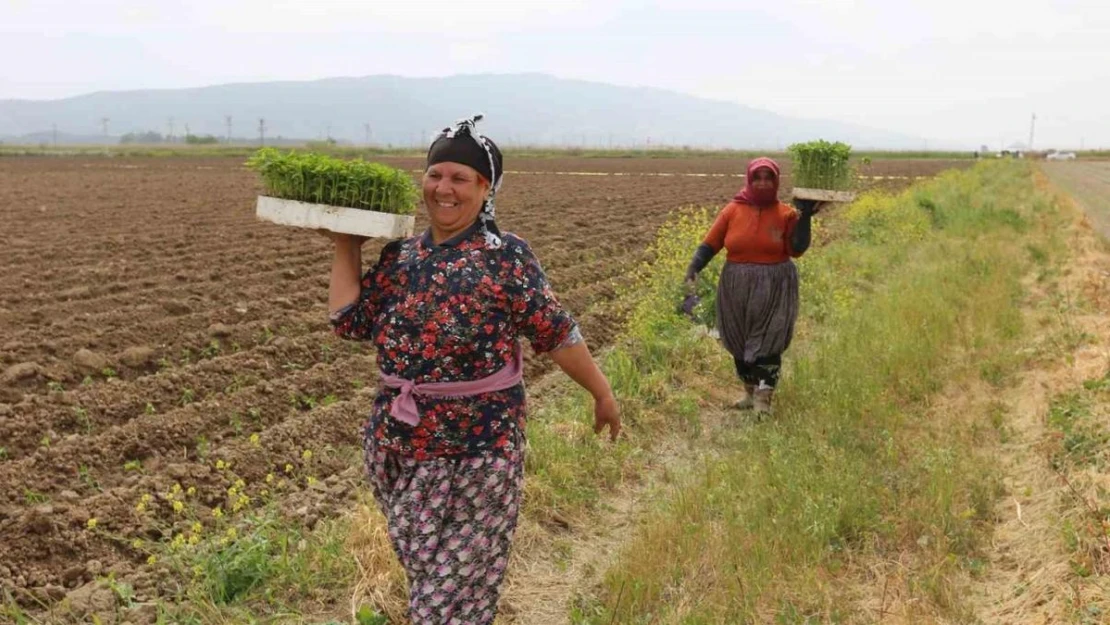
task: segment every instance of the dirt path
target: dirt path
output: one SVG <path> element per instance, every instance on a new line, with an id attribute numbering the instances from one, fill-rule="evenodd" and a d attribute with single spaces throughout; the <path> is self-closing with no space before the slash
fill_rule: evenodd
<path id="1" fill-rule="evenodd" d="M 1006 412 L 1007 437 L 998 460 L 1003 473 L 1005 493 L 995 508 L 998 521 L 987 555 L 989 567 L 971 589 L 973 614 L 983 623 L 1105 623 L 1110 578 L 1104 564 L 1096 562 L 1087 576 L 1077 572 L 1076 548 L 1065 543 L 1065 526 L 1088 521 L 1089 510 L 1067 483 L 1052 465 L 1048 450 L 1060 434 L 1047 421 L 1051 403 L 1062 394 L 1082 387 L 1082 382 L 1106 375 L 1110 359 L 1110 252 L 1080 210 L 1075 210 L 1075 220 L 1065 238 L 1073 256 L 1058 276 L 1037 282 L 1032 276 L 1027 284 L 1030 293 L 1025 312 L 1028 328 L 1037 332 L 1026 348 L 1029 365 L 1019 373 L 1017 383 L 998 397 Z M 1069 191 L 1074 187 L 1076 194 L 1110 207 L 1110 177 L 1083 177 L 1071 165 L 1051 168 L 1052 179 Z"/>
<path id="2" fill-rule="evenodd" d="M 509 570 L 498 620 L 498 625 L 564 625 L 571 622 L 570 615 L 579 598 L 587 604 L 606 572 L 619 556 L 625 544 L 633 539 L 639 524 L 648 519 L 659 492 L 675 475 L 683 473 L 708 454 L 714 453 L 714 442 L 721 427 L 734 427 L 741 414 L 719 408 L 734 400 L 740 389 L 707 385 L 698 391 L 703 398 L 700 414 L 702 428 L 700 436 L 689 438 L 680 435 L 651 450 L 653 460 L 636 482 L 623 485 L 618 491 L 609 494 L 590 517 L 570 521 L 567 527 L 545 527 L 528 520 L 522 523 L 514 550 L 514 561 Z"/>
<path id="3" fill-rule="evenodd" d="M 1045 163 L 1042 167 L 1056 185 L 1060 186 L 1079 202 L 1094 227 L 1105 238 L 1110 240 L 1110 161 L 1086 162 L 1061 162 Z"/>

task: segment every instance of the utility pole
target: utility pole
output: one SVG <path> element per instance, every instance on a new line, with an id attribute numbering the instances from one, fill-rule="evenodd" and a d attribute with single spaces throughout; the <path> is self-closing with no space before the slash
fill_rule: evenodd
<path id="1" fill-rule="evenodd" d="M 1032 152 L 1034 147 L 1034 134 L 1036 117 L 1035 113 L 1032 114 L 1031 123 L 1029 137 L 1028 147 L 1028 151 Z"/>
<path id="2" fill-rule="evenodd" d="M 184 126 L 185 134 L 185 139 L 187 143 L 191 135 L 190 128 L 188 123 L 187 122 Z"/>
<path id="3" fill-rule="evenodd" d="M 167 140 L 170 144 L 174 142 L 175 122 L 174 117 L 169 117 L 167 121 L 168 133 Z"/>
<path id="4" fill-rule="evenodd" d="M 371 127 L 369 123 L 365 123 L 364 125 L 366 145 L 368 148 L 371 144 Z"/>
<path id="5" fill-rule="evenodd" d="M 57 135 L 58 136 L 56 123 L 52 125 L 52 132 L 53 144 L 56 149 L 58 141 Z"/>
<path id="6" fill-rule="evenodd" d="M 101 118 L 102 132 L 106 139 L 108 135 L 108 127 L 110 119 L 106 117 Z"/>
<path id="7" fill-rule="evenodd" d="M 225 115 L 226 133 L 226 141 L 229 145 L 231 141 L 232 131 L 232 115 Z"/>
<path id="8" fill-rule="evenodd" d="M 265 134 L 266 127 L 264 118 L 260 118 L 258 127 L 259 135 L 259 142 L 260 146 L 264 146 Z"/>

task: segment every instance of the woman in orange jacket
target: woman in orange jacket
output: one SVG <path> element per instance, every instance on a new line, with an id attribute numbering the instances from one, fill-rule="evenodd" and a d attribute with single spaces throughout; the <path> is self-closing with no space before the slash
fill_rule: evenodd
<path id="1" fill-rule="evenodd" d="M 722 342 L 733 357 L 738 375 L 744 384 L 745 394 L 733 407 L 743 410 L 753 409 L 759 414 L 769 414 L 774 389 L 778 381 L 783 354 L 792 340 L 799 302 L 797 268 L 791 259 L 801 256 L 810 246 L 812 217 L 819 203 L 809 200 L 794 200 L 794 208 L 778 200 L 780 169 L 775 160 L 761 156 L 748 164 L 745 187 L 719 213 L 701 245 L 697 249 L 686 273 L 687 284 L 694 283 L 697 275 L 722 248 L 727 249 L 727 261 L 719 281 L 716 300 L 717 322 Z"/>

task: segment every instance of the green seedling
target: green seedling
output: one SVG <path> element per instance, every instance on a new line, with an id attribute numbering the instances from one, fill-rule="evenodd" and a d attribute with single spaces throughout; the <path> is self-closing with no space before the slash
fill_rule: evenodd
<path id="1" fill-rule="evenodd" d="M 260 173 L 267 195 L 284 199 L 403 215 L 415 214 L 418 192 L 407 171 L 357 159 L 349 161 L 310 152 L 282 152 L 274 148 L 262 148 L 247 161 L 246 166 Z"/>

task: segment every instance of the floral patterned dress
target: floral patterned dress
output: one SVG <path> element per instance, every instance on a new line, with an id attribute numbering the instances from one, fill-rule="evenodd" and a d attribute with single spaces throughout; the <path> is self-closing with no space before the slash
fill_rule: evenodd
<path id="1" fill-rule="evenodd" d="M 364 433 L 366 469 L 376 498 L 387 519 L 392 542 L 409 579 L 411 620 L 419 624 L 492 623 L 522 497 L 525 396 L 523 383 L 506 390 L 461 397 L 440 398 L 416 397 L 420 420 L 414 427 L 391 417 L 389 409 L 399 390 L 382 388 L 374 402 Z M 527 339 L 536 353 L 549 352 L 581 340 L 575 321 L 560 306 L 535 255 L 522 239 L 506 233 L 499 248 L 490 248 L 477 225 L 450 241 L 435 245 L 428 234 L 386 245 L 377 264 L 364 275 L 360 300 L 331 317 L 336 333 L 343 338 L 372 341 L 377 349 L 377 361 L 382 372 L 418 383 L 471 381 L 490 376 L 515 359 L 518 339 Z"/>

